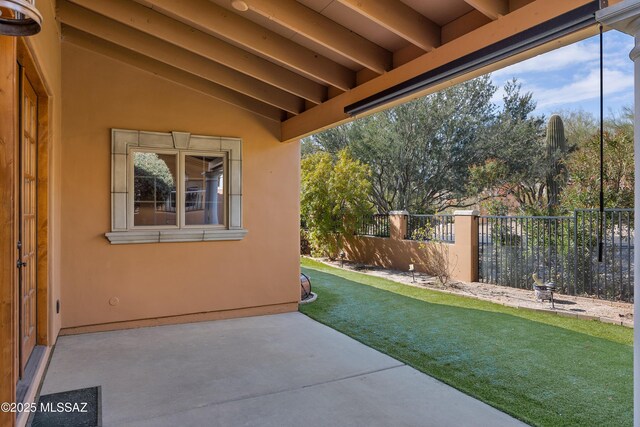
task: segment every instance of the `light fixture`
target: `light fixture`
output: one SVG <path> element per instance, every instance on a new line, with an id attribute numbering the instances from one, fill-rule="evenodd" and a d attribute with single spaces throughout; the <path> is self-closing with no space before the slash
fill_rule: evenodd
<path id="1" fill-rule="evenodd" d="M 231 6 L 235 9 L 239 11 L 244 12 L 248 10 L 249 8 L 246 2 L 241 0 L 232 0 L 231 2 Z"/>
<path id="2" fill-rule="evenodd" d="M 42 16 L 35 6 L 35 0 L 0 0 L 0 8 L 10 11 L 7 13 L 0 13 L 0 34 L 12 36 L 28 36 L 36 34 L 40 32 L 42 23 Z"/>

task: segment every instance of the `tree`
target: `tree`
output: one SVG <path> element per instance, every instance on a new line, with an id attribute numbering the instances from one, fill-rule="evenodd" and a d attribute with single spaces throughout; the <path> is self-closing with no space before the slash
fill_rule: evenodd
<path id="1" fill-rule="evenodd" d="M 497 118 L 489 130 L 481 148 L 485 156 L 484 162 L 470 165 L 469 195 L 475 194 L 478 201 L 489 201 L 493 208 L 504 214 L 509 207 L 508 199 L 513 199 L 517 208 L 528 213 L 542 212 L 547 204 L 545 193 L 546 181 L 549 167 L 545 147 L 543 143 L 543 117 L 533 115 L 536 105 L 532 93 L 521 94 L 521 85 L 515 80 L 505 83 L 503 99 L 504 108 L 497 114 Z"/>
<path id="2" fill-rule="evenodd" d="M 634 208 L 634 168 L 633 145 L 633 113 L 629 108 L 625 108 L 622 113 L 613 117 L 605 122 L 604 145 L 604 185 L 605 207 L 612 208 Z M 593 126 L 588 125 L 589 121 L 584 114 L 578 117 L 582 125 L 578 127 L 571 124 L 580 131 L 568 134 L 579 139 L 574 140 L 575 148 L 574 152 L 569 155 L 567 162 L 567 168 L 569 172 L 568 184 L 561 197 L 562 206 L 567 210 L 572 210 L 578 208 L 595 208 L 599 206 L 599 199 L 600 181 L 599 175 L 600 167 L 600 143 L 598 130 L 593 118 Z M 590 133 L 584 132 L 583 129 L 589 129 Z"/>
<path id="3" fill-rule="evenodd" d="M 351 135 L 352 122 L 333 128 L 327 130 L 314 135 L 308 138 L 304 138 L 301 142 L 301 154 L 303 158 L 319 151 L 324 151 L 335 154 L 349 145 Z"/>
<path id="4" fill-rule="evenodd" d="M 171 192 L 175 190 L 174 178 L 164 159 L 160 158 L 157 153 L 145 152 L 135 152 L 134 170 L 135 178 L 134 188 L 137 200 L 157 200 L 162 201 L 168 199 Z"/>
<path id="5" fill-rule="evenodd" d="M 306 153 L 319 150 L 334 153 L 347 146 L 355 158 L 371 167 L 371 199 L 380 212 L 402 209 L 418 212 L 428 212 L 441 211 L 452 206 L 468 206 L 467 195 L 468 165 L 481 162 L 485 158 L 480 144 L 495 119 L 495 107 L 490 101 L 496 90 L 487 75 L 358 120 L 352 123 L 313 136 L 302 142 Z"/>
<path id="6" fill-rule="evenodd" d="M 372 206 L 368 199 L 371 189 L 369 167 L 358 160 L 354 160 L 350 153 L 347 149 L 341 149 L 335 156 L 326 152 L 319 152 L 309 155 L 302 160 L 301 167 L 301 212 L 302 218 L 309 230 L 309 239 L 315 253 L 335 258 L 338 254 L 342 247 L 344 238 L 354 234 L 362 218 L 372 213 Z"/>
<path id="7" fill-rule="evenodd" d="M 574 151 L 578 146 L 580 141 L 586 141 L 594 135 L 599 132 L 599 127 L 595 117 L 591 114 L 583 110 L 563 110 L 558 113 L 563 119 L 567 141 L 569 151 Z"/>

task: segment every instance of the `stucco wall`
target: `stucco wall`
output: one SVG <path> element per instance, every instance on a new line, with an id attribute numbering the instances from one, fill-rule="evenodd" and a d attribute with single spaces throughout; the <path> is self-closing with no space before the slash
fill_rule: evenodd
<path id="1" fill-rule="evenodd" d="M 64 42 L 61 56 L 63 60 L 62 235 L 62 328 L 226 310 L 294 303 L 299 299 L 298 225 L 299 221 L 299 145 L 278 143 L 279 124 L 254 115 L 127 65 Z M 103 235 L 110 230 L 110 128 L 117 128 L 167 132 L 174 130 L 195 133 L 243 138 L 243 225 L 249 232 L 243 241 L 227 241 L 151 244 L 111 245 Z M 116 296 L 120 304 L 113 306 L 108 303 Z"/>
<path id="2" fill-rule="evenodd" d="M 403 271 L 409 271 L 409 264 L 414 264 L 415 271 L 436 275 L 437 271 L 431 268 L 434 264 L 444 265 L 443 261 L 449 260 L 450 271 L 453 278 L 459 279 L 461 275 L 461 255 L 454 244 L 447 243 L 437 244 L 416 241 L 364 236 L 355 236 L 349 240 L 345 251 L 347 259 L 364 264 Z"/>
<path id="3" fill-rule="evenodd" d="M 477 211 L 461 211 L 455 215 L 455 243 L 404 240 L 407 228 L 406 213 L 391 213 L 390 218 L 390 237 L 386 238 L 365 236 L 354 236 L 348 239 L 345 246 L 345 254 L 347 259 L 355 262 L 403 271 L 409 271 L 409 265 L 413 264 L 416 271 L 436 275 L 446 272 L 452 279 L 469 282 L 478 281 L 478 230 Z"/>

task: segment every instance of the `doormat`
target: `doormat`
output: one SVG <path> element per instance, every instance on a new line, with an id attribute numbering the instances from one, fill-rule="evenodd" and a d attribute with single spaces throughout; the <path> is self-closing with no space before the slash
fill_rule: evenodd
<path id="1" fill-rule="evenodd" d="M 36 410 L 31 427 L 98 427 L 102 426 L 101 402 L 101 386 L 92 387 L 56 393 L 44 395 L 40 395 Z"/>

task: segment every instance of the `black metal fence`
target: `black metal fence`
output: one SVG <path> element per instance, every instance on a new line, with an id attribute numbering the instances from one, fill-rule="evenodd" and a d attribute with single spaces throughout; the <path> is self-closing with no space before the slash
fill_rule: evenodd
<path id="1" fill-rule="evenodd" d="M 606 209 L 602 221 L 602 261 L 598 259 L 599 231 L 598 220 L 599 212 L 591 210 L 579 210 L 575 212 L 576 231 L 575 264 L 575 293 L 590 295 L 612 300 L 633 301 L 633 269 L 634 247 L 633 242 L 634 232 L 633 209 Z"/>
<path id="2" fill-rule="evenodd" d="M 379 237 L 390 237 L 389 214 L 374 214 L 369 216 L 362 218 L 361 222 L 356 232 L 356 235 L 372 236 Z"/>
<path id="3" fill-rule="evenodd" d="M 596 210 L 576 210 L 573 216 L 563 217 L 485 216 L 479 217 L 479 277 L 482 282 L 521 288 L 532 289 L 532 273 L 537 273 L 542 280 L 554 282 L 562 293 L 574 295 L 591 296 L 612 300 L 633 301 L 633 236 L 634 232 L 633 209 L 607 209 L 602 218 L 602 239 L 599 224 L 600 213 Z M 602 261 L 598 260 L 599 243 L 602 242 Z"/>
<path id="4" fill-rule="evenodd" d="M 455 243 L 455 219 L 454 215 L 446 214 L 441 214 L 437 215 L 408 215 L 407 222 L 407 229 L 405 239 L 410 240 L 437 240 L 449 243 Z"/>

